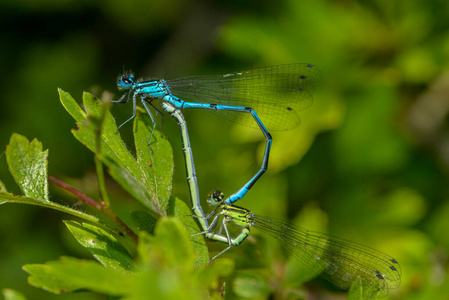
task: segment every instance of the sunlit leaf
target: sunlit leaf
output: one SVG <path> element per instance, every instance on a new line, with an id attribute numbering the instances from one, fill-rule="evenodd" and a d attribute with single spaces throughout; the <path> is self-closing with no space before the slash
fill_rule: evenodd
<path id="1" fill-rule="evenodd" d="M 149 147 L 142 144 L 148 141 L 150 134 L 147 124 L 138 117 L 135 121 L 135 132 L 137 151 L 137 160 L 131 153 L 117 131 L 117 126 L 111 114 L 107 110 L 104 120 L 101 138 L 101 152 L 100 159 L 107 166 L 112 177 L 132 196 L 156 214 L 165 216 L 171 189 L 171 179 L 173 171 L 173 159 L 171 146 L 158 132 L 154 132 L 153 137 L 156 142 L 153 146 L 153 154 Z M 104 108 L 99 100 L 89 93 L 83 94 L 83 103 L 87 113 L 83 111 L 72 97 L 66 92 L 59 90 L 61 101 L 65 107 L 78 123 L 79 129 L 72 131 L 75 137 L 93 152 L 97 149 L 96 141 L 97 123 L 96 119 L 100 116 Z"/>
<path id="2" fill-rule="evenodd" d="M 10 194 L 11 193 L 0 192 L 0 203 L 10 203 L 27 204 L 34 205 L 42 207 L 49 208 L 76 216 L 81 218 L 95 223 L 99 223 L 99 219 L 95 216 L 90 215 L 81 211 L 68 207 L 49 201 L 42 201 L 27 197 L 22 196 L 18 196 Z"/>
<path id="3" fill-rule="evenodd" d="M 18 134 L 13 134 L 10 139 L 10 143 L 7 147 L 6 153 L 6 157 L 9 169 L 12 175 L 24 194 L 29 197 L 44 202 L 49 202 L 47 175 L 47 169 L 48 163 L 47 158 L 48 154 L 48 150 L 42 151 L 42 143 L 35 139 L 31 142 L 25 137 Z"/>
<path id="4" fill-rule="evenodd" d="M 17 291 L 10 289 L 3 289 L 2 293 L 5 298 L 5 300 L 26 300 L 26 298 L 24 295 Z"/>
<path id="5" fill-rule="evenodd" d="M 174 164 L 172 153 L 173 151 L 169 141 L 161 135 L 159 131 L 152 132 L 152 125 L 147 117 L 142 118 L 140 112 L 134 123 L 134 138 L 136 149 L 137 161 L 140 171 L 141 180 L 148 189 L 153 198 L 153 201 L 157 202 L 164 211 L 166 210 L 171 193 Z M 152 141 L 149 149 L 148 140 L 152 134 Z"/>
<path id="6" fill-rule="evenodd" d="M 195 257 L 192 244 L 186 233 L 181 226 L 180 222 L 174 218 L 170 217 L 169 218 L 163 217 L 159 219 L 155 229 L 155 236 L 151 236 L 141 231 L 138 248 L 138 252 L 141 260 L 148 264 L 155 266 L 164 265 L 172 268 L 175 267 L 184 274 L 191 273 L 194 269 L 194 265 Z"/>
<path id="7" fill-rule="evenodd" d="M 96 262 L 67 257 L 63 257 L 57 261 L 52 261 L 45 264 L 29 264 L 22 267 L 30 275 L 28 280 L 31 285 L 41 288 L 53 293 L 58 294 L 75 291 L 83 289 L 87 289 L 101 293 L 118 296 L 127 294 L 130 288 L 130 283 L 133 279 L 132 273 L 126 273 L 121 270 L 110 269 L 103 266 Z"/>
<path id="8" fill-rule="evenodd" d="M 184 229 L 190 236 L 190 241 L 193 245 L 194 250 L 196 255 L 196 261 L 195 265 L 197 268 L 205 265 L 209 263 L 209 256 L 208 249 L 206 245 L 204 235 L 197 235 L 201 230 L 197 223 L 195 218 L 191 216 L 192 212 L 184 202 L 177 198 L 174 198 L 172 209 L 169 213 L 174 216 L 180 220 L 181 224 Z"/>
<path id="9" fill-rule="evenodd" d="M 113 235 L 98 227 L 87 223 L 82 224 L 74 221 L 64 221 L 67 227 L 79 243 L 90 251 L 97 260 L 106 267 L 119 270 L 129 270 L 135 267 L 135 264 L 127 250 Z"/>
<path id="10" fill-rule="evenodd" d="M 3 192 L 7 192 L 6 186 L 4 184 L 0 179 L 0 191 Z"/>

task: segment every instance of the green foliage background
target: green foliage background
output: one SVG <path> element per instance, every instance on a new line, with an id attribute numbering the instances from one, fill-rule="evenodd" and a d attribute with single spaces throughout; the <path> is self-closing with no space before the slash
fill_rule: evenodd
<path id="1" fill-rule="evenodd" d="M 314 105 L 302 113 L 302 125 L 294 131 L 273 133 L 273 145 L 268 172 L 239 204 L 261 215 L 295 220 L 307 228 L 326 232 L 371 246 L 393 256 L 402 264 L 403 283 L 390 297 L 400 299 L 443 299 L 449 294 L 448 273 L 449 220 L 448 189 L 449 25 L 449 4 L 446 0 L 372 1 L 289 0 L 275 1 L 183 1 L 179 0 L 145 1 L 6 0 L 1 2 L 0 95 L 0 145 L 7 145 L 13 131 L 31 138 L 37 137 L 49 151 L 49 175 L 63 179 L 90 195 L 98 195 L 92 154 L 74 139 L 69 130 L 75 125 L 58 100 L 57 86 L 79 99 L 85 89 L 100 96 L 104 90 L 120 96 L 115 87 L 115 78 L 124 68 L 134 70 L 138 76 L 169 78 L 199 74 L 215 74 L 258 66 L 297 62 L 313 63 L 321 69 L 323 78 L 316 88 Z M 91 258 L 90 253 L 78 245 L 62 222 L 67 216 L 49 209 L 5 204 L 0 206 L 0 288 L 10 288 L 21 291 L 30 299 L 51 299 L 55 296 L 27 285 L 27 275 L 20 267 L 25 264 L 49 262 L 63 255 Z M 230 195 L 258 170 L 265 142 L 259 131 L 230 123 L 207 112 L 186 111 L 202 199 L 212 190 L 218 188 Z M 240 276 L 228 279 L 226 288 L 228 297 L 267 298 L 273 288 L 268 286 L 246 286 L 260 282 L 253 278 L 266 277 L 276 284 L 283 273 L 270 261 L 260 269 L 262 256 L 247 262 L 254 249 L 265 249 L 265 243 L 248 241 L 225 255 L 235 260 Z M 189 200 L 178 128 L 174 121 L 165 116 L 163 132 L 170 139 L 175 157 L 173 195 L 185 200 Z M 136 203 L 129 195 L 115 186 L 111 179 L 117 211 Z M 2 155 L 0 177 L 10 191 L 19 194 Z M 131 106 L 114 106 L 112 112 L 119 124 L 131 114 Z M 71 205 L 75 202 L 50 185 L 52 200 Z M 56 296 L 66 299 L 103 299 L 95 294 L 83 293 Z M 132 127 L 126 126 L 120 132 L 132 146 Z M 210 251 L 219 251 L 223 245 L 209 244 Z"/>

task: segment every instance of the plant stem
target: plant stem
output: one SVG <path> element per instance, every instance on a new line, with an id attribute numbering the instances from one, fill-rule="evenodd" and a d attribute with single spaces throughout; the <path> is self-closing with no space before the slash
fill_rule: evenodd
<path id="1" fill-rule="evenodd" d="M 49 180 L 72 194 L 84 203 L 103 213 L 108 217 L 124 231 L 127 236 L 128 236 L 136 243 L 138 242 L 138 238 L 136 234 L 108 207 L 102 200 L 100 203 L 81 192 L 67 184 L 49 175 Z M 123 233 L 119 232 L 119 235 L 123 235 Z"/>

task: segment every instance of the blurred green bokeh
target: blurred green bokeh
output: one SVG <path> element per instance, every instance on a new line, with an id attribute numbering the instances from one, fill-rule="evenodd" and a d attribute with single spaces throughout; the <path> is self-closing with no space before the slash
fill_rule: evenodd
<path id="1" fill-rule="evenodd" d="M 298 62 L 311 63 L 321 68 L 323 80 L 316 86 L 313 106 L 301 114 L 303 124 L 297 129 L 285 132 L 273 132 L 273 146 L 268 171 L 239 204 L 261 215 L 296 220 L 303 226 L 369 245 L 393 256 L 402 264 L 403 284 L 390 294 L 392 299 L 448 299 L 449 196 L 448 168 L 449 164 L 449 4 L 448 0 L 368 1 L 295 0 L 229 1 L 182 0 L 148 1 L 3 0 L 0 4 L 0 74 L 1 78 L 0 145 L 7 145 L 13 132 L 41 140 L 45 148 L 50 149 L 49 172 L 52 176 L 76 182 L 85 189 L 95 190 L 93 155 L 74 139 L 70 131 L 75 125 L 58 101 L 57 87 L 63 88 L 79 100 L 83 91 L 89 91 L 101 96 L 104 91 L 113 92 L 118 99 L 115 83 L 116 76 L 125 68 L 134 70 L 138 76 L 169 78 L 200 74 L 216 74 L 259 66 Z M 88 257 L 70 236 L 60 219 L 68 217 L 46 209 L 2 204 L 0 208 L 0 289 L 9 288 L 20 291 L 30 299 L 52 299 L 57 297 L 28 285 L 22 265 L 28 263 L 42 263 L 64 255 Z M 265 145 L 260 131 L 233 124 L 204 111 L 184 111 L 191 137 L 201 196 L 218 188 L 229 194 L 234 192 L 258 170 Z M 175 156 L 174 196 L 189 200 L 178 128 L 172 119 L 165 117 L 163 131 L 171 140 Z M 1 155 L 0 178 L 11 192 L 19 193 Z M 130 104 L 112 108 L 118 123 L 122 122 L 133 112 Z M 249 242 L 227 253 L 245 267 L 241 258 L 247 249 L 258 246 Z M 241 297 L 242 276 L 227 286 L 228 298 Z M 84 293 L 56 296 L 60 299 L 105 299 L 98 295 Z M 53 190 L 54 200 L 70 204 L 71 200 L 60 196 Z M 131 136 L 131 125 L 121 128 L 121 135 Z M 213 252 L 222 245 L 211 245 Z M 259 299 L 269 296 L 261 292 Z"/>

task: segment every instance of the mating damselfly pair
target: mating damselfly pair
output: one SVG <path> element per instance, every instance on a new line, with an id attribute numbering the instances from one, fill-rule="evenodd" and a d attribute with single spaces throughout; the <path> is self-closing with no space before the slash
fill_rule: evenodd
<path id="1" fill-rule="evenodd" d="M 150 107 L 159 112 L 152 102 L 157 99 L 162 100 L 162 108 L 177 120 L 181 130 L 188 182 L 191 195 L 192 209 L 202 228 L 202 232 L 207 238 L 228 244 L 228 247 L 213 258 L 217 257 L 232 247 L 240 245 L 250 233 L 251 228 L 257 228 L 278 239 L 288 252 L 308 267 L 343 289 L 354 289 L 366 298 L 381 297 L 400 284 L 401 270 L 396 260 L 385 254 L 365 246 L 345 240 L 299 228 L 286 222 L 273 220 L 256 216 L 251 211 L 233 204 L 246 194 L 267 169 L 272 140 L 269 130 L 280 130 L 291 129 L 299 125 L 299 112 L 312 104 L 312 93 L 315 83 L 320 77 L 319 69 L 310 64 L 290 64 L 255 69 L 221 75 L 187 77 L 170 81 L 161 79 L 147 80 L 136 80 L 130 71 L 118 77 L 117 86 L 127 91 L 116 103 L 128 102 L 132 98 L 134 115 L 118 128 L 135 117 L 137 100 L 140 99 L 152 121 L 154 130 L 155 120 L 151 112 Z M 186 123 L 180 109 L 196 109 L 207 109 L 223 117 L 244 125 L 260 128 L 266 140 L 265 152 L 260 170 L 239 190 L 224 200 L 222 192 L 214 192 L 207 201 L 218 208 L 206 216 L 201 206 L 195 169 Z M 241 233 L 233 239 L 228 229 L 227 224 L 234 224 L 241 228 Z M 221 219 L 220 231 L 214 231 Z M 208 220 L 214 217 L 210 225 Z M 221 233 L 224 228 L 225 234 Z"/>

